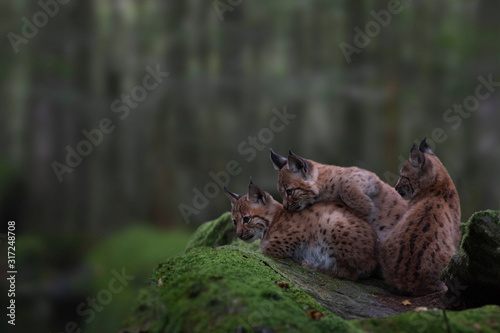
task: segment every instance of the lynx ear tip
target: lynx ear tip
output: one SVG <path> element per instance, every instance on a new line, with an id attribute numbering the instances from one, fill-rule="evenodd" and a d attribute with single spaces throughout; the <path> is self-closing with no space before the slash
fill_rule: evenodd
<path id="1" fill-rule="evenodd" d="M 427 138 L 426 136 L 421 142 L 419 148 L 420 151 L 424 153 L 432 154 L 432 155 L 434 154 L 429 144 L 426 142 Z"/>
<path id="2" fill-rule="evenodd" d="M 269 148 L 269 155 L 271 159 L 271 160 L 275 161 L 273 160 L 278 159 L 281 157 L 277 154 L 276 154 L 272 148 Z"/>

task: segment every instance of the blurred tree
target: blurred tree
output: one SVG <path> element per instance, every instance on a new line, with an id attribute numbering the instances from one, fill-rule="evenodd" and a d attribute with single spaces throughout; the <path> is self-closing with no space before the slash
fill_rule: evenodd
<path id="1" fill-rule="evenodd" d="M 497 204 L 499 176 L 495 170 L 500 158 L 494 152 L 499 139 L 495 126 L 498 120 L 499 97 L 494 93 L 456 129 L 442 117 L 445 111 L 475 91 L 478 75 L 500 77 L 497 55 L 500 49 L 497 38 L 499 3 L 491 0 L 402 3 L 403 10 L 392 17 L 348 63 L 339 46 L 343 42 L 352 44 L 359 30 L 364 31 L 368 22 L 376 21 L 374 14 L 387 9 L 387 2 L 376 0 L 360 2 L 347 1 L 249 2 L 233 5 L 220 16 L 210 1 L 156 1 L 140 2 L 129 0 L 99 1 L 61 5 L 58 13 L 15 53 L 6 37 L 0 52 L 0 96 L 3 100 L 0 127 L 0 149 L 5 160 L 18 167 L 28 194 L 27 217 L 33 230 L 56 230 L 67 233 L 83 232 L 91 234 L 114 230 L 139 219 L 153 220 L 159 225 L 172 226 L 183 222 L 177 206 L 181 203 L 193 205 L 194 187 L 203 191 L 206 184 L 212 181 L 208 173 L 222 171 L 229 160 L 237 160 L 243 168 L 241 175 L 230 180 L 235 191 L 245 187 L 248 175 L 264 181 L 261 185 L 274 190 L 275 176 L 267 159 L 267 149 L 271 146 L 283 153 L 291 147 L 305 156 L 329 163 L 360 166 L 375 171 L 385 180 L 384 173 L 395 174 L 412 141 L 432 134 L 434 129 L 443 128 L 449 138 L 436 149 L 454 174 L 463 197 L 464 215 Z M 68 146 L 75 150 L 80 141 L 86 139 L 82 132 L 97 128 L 104 117 L 111 119 L 115 127 L 71 173 L 65 173 L 61 184 L 50 165 L 54 161 L 65 163 Z M 146 66 L 157 67 L 171 75 L 122 121 L 110 106 L 142 82 Z M 262 148 L 250 163 L 237 149 L 240 144 L 269 125 L 273 108 L 282 109 L 285 105 L 297 118 Z M 22 33 L 24 15 L 29 20 L 42 9 L 36 2 L 19 1 L 14 3 L 0 3 L 4 31 Z M 219 191 L 192 220 L 199 223 L 228 209 L 225 198 Z"/>

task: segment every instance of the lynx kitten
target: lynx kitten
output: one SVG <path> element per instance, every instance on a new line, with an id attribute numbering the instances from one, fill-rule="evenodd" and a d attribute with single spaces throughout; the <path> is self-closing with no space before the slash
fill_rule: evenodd
<path id="1" fill-rule="evenodd" d="M 341 200 L 349 207 L 356 211 L 372 224 L 378 236 L 380 243 L 384 242 L 388 234 L 407 210 L 407 203 L 392 187 L 380 180 L 376 174 L 356 167 L 341 167 L 321 164 L 293 154 L 290 150 L 288 158 L 277 155 L 271 150 L 270 156 L 276 170 L 278 170 L 278 189 L 283 199 L 283 204 L 286 209 L 292 211 L 298 211 L 317 202 Z"/>
<path id="2" fill-rule="evenodd" d="M 395 189 L 405 198 L 410 200 L 408 210 L 399 223 L 390 233 L 382 249 L 382 271 L 384 278 L 388 284 L 394 287 L 401 293 L 415 295 L 422 295 L 442 290 L 446 287 L 440 280 L 440 273 L 457 249 L 461 238 L 459 226 L 461 217 L 459 197 L 453 182 L 444 166 L 434 154 L 424 139 L 418 149 L 415 145 L 411 148 L 410 157 L 401 168 L 400 177 Z"/>
<path id="3" fill-rule="evenodd" d="M 353 211 L 340 202 L 332 203 L 319 203 L 299 212 L 289 212 L 268 193 L 263 191 L 254 184 L 250 183 L 247 195 L 241 196 L 225 190 L 232 204 L 232 217 L 237 235 L 240 239 L 249 242 L 261 239 L 261 250 L 266 255 L 277 258 L 289 258 L 305 267 L 331 276 L 353 280 L 370 276 L 377 266 L 375 253 L 376 237 L 373 229 Z"/>

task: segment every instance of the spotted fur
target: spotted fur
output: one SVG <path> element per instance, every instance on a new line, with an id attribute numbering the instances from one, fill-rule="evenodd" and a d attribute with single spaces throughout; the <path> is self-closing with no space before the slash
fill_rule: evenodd
<path id="1" fill-rule="evenodd" d="M 249 184 L 248 195 L 242 196 L 226 191 L 232 203 L 232 217 L 236 230 L 237 236 L 244 241 L 251 242 L 261 238 L 261 251 L 266 255 L 277 258 L 289 258 L 305 267 L 331 276 L 353 280 L 370 276 L 377 266 L 376 255 L 376 236 L 372 228 L 342 202 L 330 203 L 319 203 L 299 212 L 289 212 L 268 193 L 263 191 L 253 184 Z"/>
<path id="2" fill-rule="evenodd" d="M 271 159 L 278 174 L 278 189 L 282 197 L 284 207 L 291 211 L 299 211 L 310 205 L 319 202 L 336 201 L 340 200 L 360 214 L 373 225 L 381 244 L 385 241 L 388 233 L 396 224 L 407 210 L 407 203 L 392 187 L 380 180 L 376 174 L 357 167 L 341 167 L 321 164 L 301 157 L 294 154 L 290 151 L 288 158 L 280 156 L 271 151 Z"/>
<path id="3" fill-rule="evenodd" d="M 444 290 L 445 286 L 440 280 L 440 273 L 459 246 L 461 235 L 459 227 L 461 215 L 459 197 L 453 182 L 446 169 L 438 158 L 434 155 L 424 139 L 418 149 L 414 144 L 411 150 L 409 158 L 402 167 L 396 189 L 403 197 L 410 200 L 408 210 L 400 222 L 390 233 L 381 251 L 383 276 L 387 283 L 403 294 L 422 295 L 438 291 Z"/>

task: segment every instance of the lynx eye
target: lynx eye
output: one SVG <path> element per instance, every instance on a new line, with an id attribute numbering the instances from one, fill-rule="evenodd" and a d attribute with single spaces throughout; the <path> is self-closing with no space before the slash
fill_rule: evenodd
<path id="1" fill-rule="evenodd" d="M 249 222 L 250 218 L 249 216 L 245 216 L 243 219 L 243 223 L 245 224 Z"/>
<path id="2" fill-rule="evenodd" d="M 286 192 L 287 197 L 293 196 L 292 195 L 294 191 L 293 189 L 287 189 Z"/>

